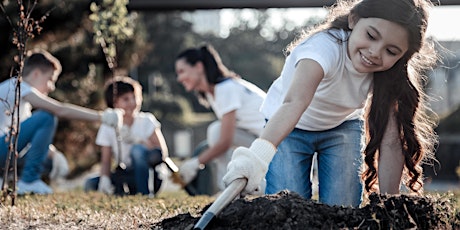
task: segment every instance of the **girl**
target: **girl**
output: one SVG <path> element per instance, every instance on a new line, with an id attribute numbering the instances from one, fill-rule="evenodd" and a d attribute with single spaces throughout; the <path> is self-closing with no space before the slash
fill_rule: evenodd
<path id="1" fill-rule="evenodd" d="M 227 164 L 231 157 L 231 151 L 227 151 L 233 146 L 249 146 L 251 142 L 257 138 L 261 131 L 265 123 L 264 116 L 259 111 L 260 106 L 266 95 L 263 91 L 254 85 L 242 79 L 236 74 L 225 67 L 218 54 L 210 44 L 197 49 L 188 49 L 179 54 L 176 59 L 175 66 L 177 77 L 177 81 L 183 85 L 187 91 L 198 91 L 201 102 L 206 105 L 210 105 L 218 118 L 218 120 L 209 125 L 207 132 L 207 139 L 209 148 L 199 155 L 185 162 L 180 168 L 181 175 L 185 183 L 191 182 L 196 176 L 199 169 L 205 164 L 213 160 L 215 161 L 217 170 L 216 177 L 219 189 L 224 189 L 222 178 L 226 171 Z"/>
<path id="2" fill-rule="evenodd" d="M 392 194 L 399 193 L 401 179 L 414 192 L 422 192 L 422 169 L 420 165 L 423 158 L 433 156 L 434 133 L 425 113 L 424 95 L 421 87 L 423 71 L 435 63 L 437 54 L 425 41 L 430 2 L 423 0 L 364 0 L 359 1 L 339 1 L 332 8 L 325 22 L 309 32 L 289 47 L 290 52 L 280 76 L 273 84 L 261 109 L 269 120 L 260 138 L 254 141 L 250 148 L 239 148 L 235 150 L 224 179 L 226 186 L 237 178 L 247 178 L 248 182 L 243 193 L 254 193 L 263 177 L 267 180 L 266 193 L 270 194 L 286 189 L 296 192 L 307 198 L 311 198 L 311 183 L 309 178 L 313 154 L 318 153 L 319 201 L 331 205 L 357 206 L 361 203 L 362 191 L 361 175 L 365 183 L 366 192 L 375 191 Z M 366 167 L 362 173 L 362 151 Z"/>

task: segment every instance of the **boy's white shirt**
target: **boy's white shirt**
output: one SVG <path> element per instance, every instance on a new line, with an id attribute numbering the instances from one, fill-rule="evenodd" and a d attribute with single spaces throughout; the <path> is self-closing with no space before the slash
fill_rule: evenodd
<path id="1" fill-rule="evenodd" d="M 147 140 L 154 132 L 156 128 L 161 128 L 161 124 L 155 117 L 153 114 L 145 112 L 140 112 L 134 115 L 134 120 L 132 125 L 129 128 L 128 126 L 129 134 L 137 139 Z M 113 155 L 111 160 L 117 161 L 118 157 L 118 146 L 115 129 L 114 128 L 104 124 L 101 124 L 97 134 L 96 140 L 96 144 L 100 146 L 111 147 Z M 122 155 L 121 160 L 125 165 L 130 166 L 131 164 L 130 152 L 132 144 L 122 140 L 121 143 Z"/>
<path id="2" fill-rule="evenodd" d="M 0 83 L 0 136 L 7 134 L 11 125 L 11 115 L 14 108 L 15 93 L 15 89 L 17 80 L 16 78 L 10 78 Z M 24 121 L 32 115 L 32 105 L 22 98 L 34 91 L 39 92 L 32 87 L 26 82 L 22 80 L 21 85 L 20 103 L 19 108 L 20 122 Z"/>
<path id="3" fill-rule="evenodd" d="M 236 110 L 236 127 L 247 130 L 256 135 L 260 135 L 265 124 L 265 117 L 259 110 L 262 103 L 265 98 L 266 94 L 265 92 L 253 84 L 242 79 L 233 79 L 231 78 L 215 85 L 214 92 L 214 97 L 210 94 L 206 94 L 207 99 L 217 117 L 220 119 L 227 113 Z"/>
<path id="4" fill-rule="evenodd" d="M 301 59 L 311 59 L 320 64 L 324 72 L 324 77 L 320 83 L 309 106 L 302 115 L 295 128 L 313 131 L 320 131 L 330 129 L 335 127 L 347 120 L 357 119 L 361 117 L 365 103 L 370 91 L 372 84 L 372 78 L 373 74 L 367 73 L 359 73 L 353 67 L 352 63 L 347 54 L 347 40 L 349 33 L 343 30 L 331 30 L 330 32 L 339 37 L 346 42 L 338 43 L 336 39 L 326 32 L 321 32 L 310 37 L 301 42 L 291 53 L 287 58 L 280 77 L 275 80 L 268 91 L 267 96 L 261 108 L 261 110 L 268 120 L 273 115 L 282 104 L 293 78 L 296 66 Z"/>

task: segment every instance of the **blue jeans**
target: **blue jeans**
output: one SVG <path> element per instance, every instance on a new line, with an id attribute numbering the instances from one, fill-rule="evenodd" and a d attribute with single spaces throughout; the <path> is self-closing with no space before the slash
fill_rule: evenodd
<path id="1" fill-rule="evenodd" d="M 267 182 L 266 193 L 273 194 L 285 189 L 295 192 L 306 198 L 310 199 L 312 195 L 312 184 L 310 176 L 312 165 L 312 160 L 315 152 L 317 152 L 318 166 L 319 196 L 319 201 L 326 204 L 335 205 L 351 206 L 356 207 L 360 205 L 362 195 L 363 187 L 360 177 L 362 162 L 361 150 L 362 146 L 361 140 L 363 131 L 363 122 L 359 120 L 352 120 L 343 123 L 337 127 L 326 131 L 307 131 L 298 129 L 294 129 L 281 143 L 278 147 L 278 151 L 271 162 L 266 177 Z"/>
<path id="2" fill-rule="evenodd" d="M 131 151 L 132 166 L 134 171 L 134 179 L 136 187 L 137 192 L 145 195 L 149 194 L 148 182 L 149 174 L 149 167 L 156 168 L 154 167 L 162 162 L 162 154 L 160 149 L 154 149 L 150 150 L 143 145 L 137 144 L 132 146 Z M 154 174 L 157 176 L 155 170 Z"/>
<path id="3" fill-rule="evenodd" d="M 18 159 L 18 163 L 22 163 L 24 166 L 21 173 L 21 180 L 28 183 L 40 179 L 41 175 L 43 162 L 45 161 L 48 153 L 48 149 L 53 139 L 57 125 L 57 118 L 49 112 L 38 110 L 33 113 L 31 117 L 21 123 L 18 139 L 17 151 L 20 152 L 29 142 L 32 146 L 24 157 Z M 6 135 L 3 135 L 0 139 L 0 164 L 3 169 L 4 167 L 8 153 L 8 143 L 6 140 Z"/>
<path id="4" fill-rule="evenodd" d="M 140 144 L 137 144 L 132 146 L 130 154 L 132 161 L 132 165 L 125 170 L 116 170 L 111 175 L 111 181 L 115 188 L 114 194 L 119 195 L 134 195 L 139 193 L 147 196 L 150 192 L 148 186 L 149 172 L 149 168 L 153 168 L 162 162 L 162 154 L 160 149 L 148 149 L 144 146 Z M 85 191 L 98 190 L 99 176 L 97 177 L 89 178 L 85 183 L 84 187 Z M 162 181 L 159 178 L 158 174 L 154 169 L 154 176 L 153 181 L 154 189 L 153 193 L 155 193 L 159 190 Z M 130 190 L 126 192 L 123 187 L 123 183 L 127 185 Z"/>

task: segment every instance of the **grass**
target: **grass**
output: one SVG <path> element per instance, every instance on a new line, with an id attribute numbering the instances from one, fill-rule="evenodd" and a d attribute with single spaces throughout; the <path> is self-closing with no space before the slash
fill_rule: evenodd
<path id="1" fill-rule="evenodd" d="M 70 191 L 72 192 L 58 193 L 46 196 L 32 195 L 17 197 L 15 207 L 8 203 L 3 204 L 0 208 L 0 229 L 151 229 L 151 225 L 164 219 L 182 213 L 189 213 L 194 216 L 205 206 L 213 201 L 213 197 L 203 196 L 190 197 L 184 192 L 171 192 L 159 194 L 159 196 L 154 198 L 139 195 L 122 197 L 110 196 L 95 192 L 86 193 L 82 191 Z"/>
<path id="2" fill-rule="evenodd" d="M 120 197 L 114 196 L 109 196 L 95 192 L 86 193 L 78 189 L 66 192 L 59 192 L 48 196 L 31 195 L 17 197 L 15 206 L 11 206 L 10 202 L 5 202 L 0 208 L 0 229 L 120 229 L 152 229 L 153 224 L 161 221 L 166 218 L 172 217 L 182 213 L 189 213 L 193 216 L 199 216 L 199 213 L 205 206 L 214 201 L 215 197 L 203 196 L 199 196 L 191 197 L 181 190 L 164 192 L 159 193 L 157 197 L 151 198 L 142 195 Z M 456 211 L 460 209 L 460 193 L 456 192 L 448 192 L 454 194 L 457 199 L 454 204 Z M 445 193 L 438 193 L 442 195 Z"/>

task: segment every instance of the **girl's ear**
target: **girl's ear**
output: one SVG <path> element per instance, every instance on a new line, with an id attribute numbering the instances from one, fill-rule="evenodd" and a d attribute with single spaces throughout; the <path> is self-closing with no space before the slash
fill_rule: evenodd
<path id="1" fill-rule="evenodd" d="M 201 75 L 205 75 L 205 67 L 203 63 L 204 62 L 198 61 L 195 65 L 194 67 L 196 72 L 200 74 Z"/>
<path id="2" fill-rule="evenodd" d="M 196 61 L 195 67 L 200 70 L 204 70 L 204 66 L 203 62 L 199 61 L 197 63 Z"/>
<path id="3" fill-rule="evenodd" d="M 359 17 L 352 13 L 351 12 L 348 16 L 348 25 L 349 29 L 351 29 L 352 30 L 358 21 L 359 19 Z"/>

